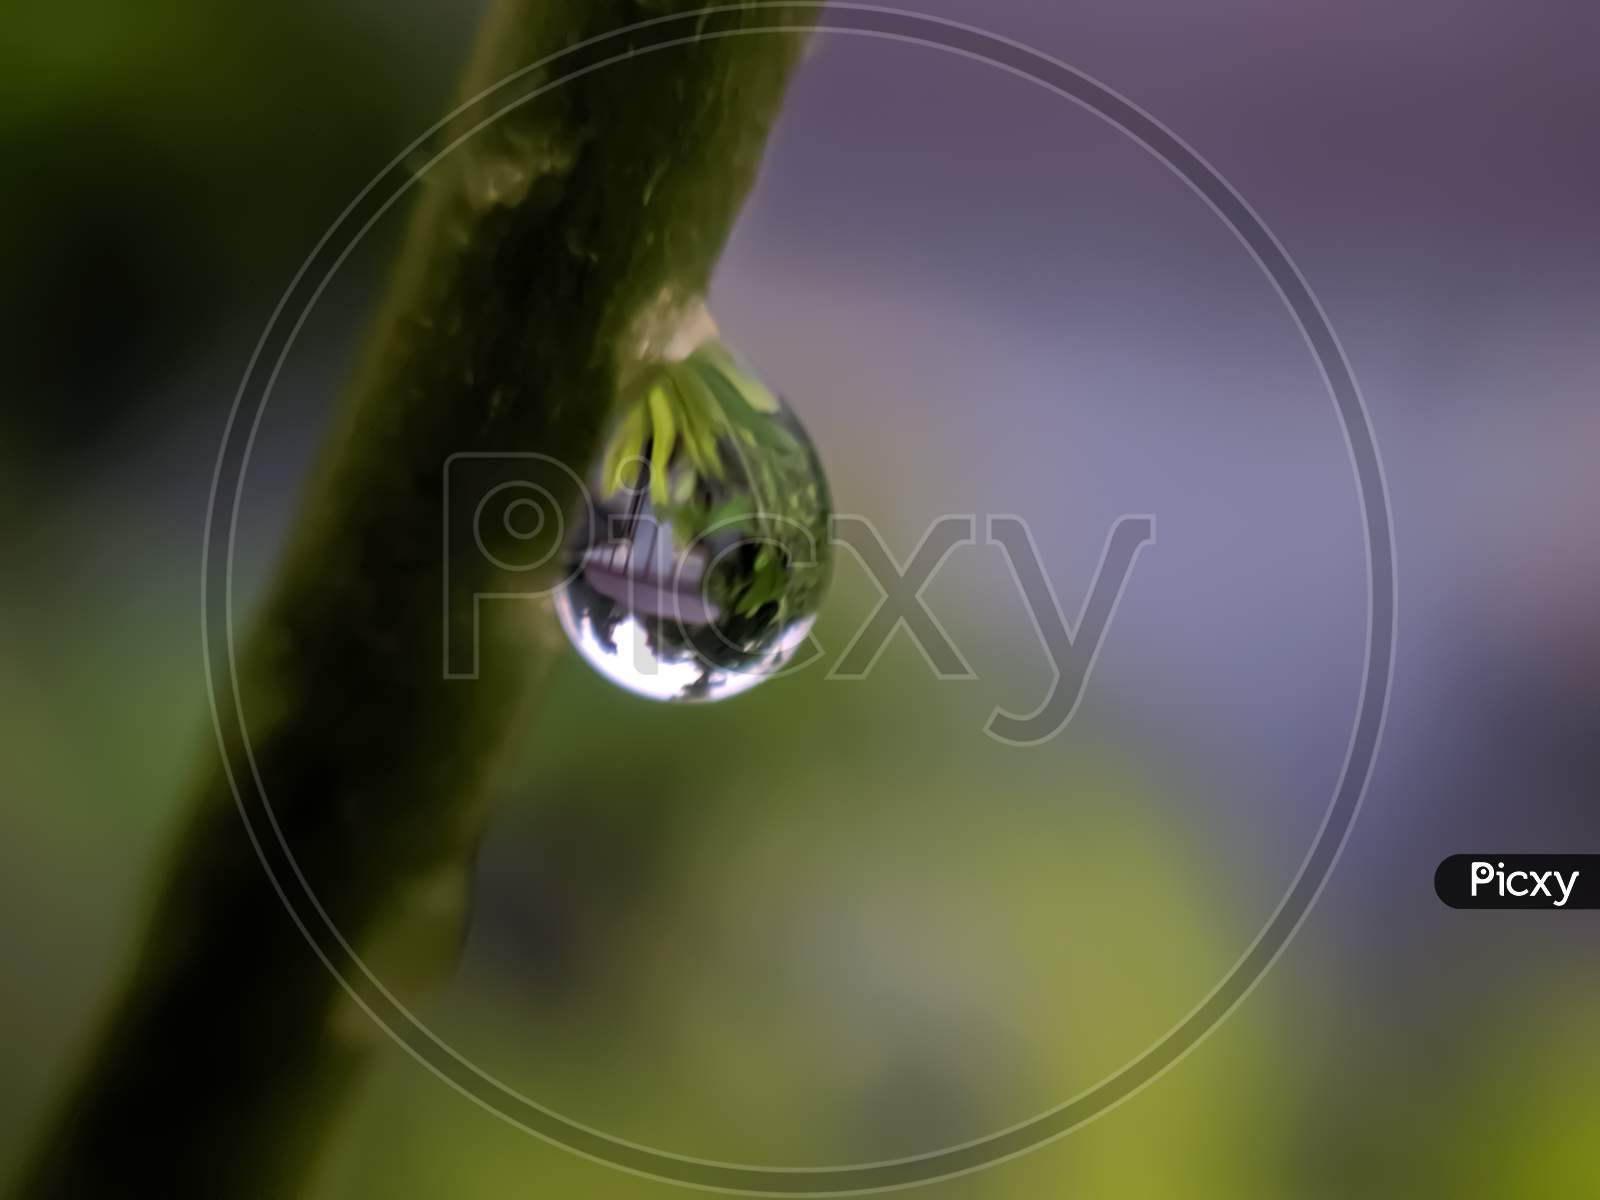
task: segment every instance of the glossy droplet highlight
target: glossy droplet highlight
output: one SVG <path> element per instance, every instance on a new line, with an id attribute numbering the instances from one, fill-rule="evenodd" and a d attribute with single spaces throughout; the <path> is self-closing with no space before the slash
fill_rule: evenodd
<path id="1" fill-rule="evenodd" d="M 831 574 L 828 486 L 813 446 L 791 410 L 714 336 L 681 359 L 659 363 L 626 398 L 587 482 L 586 514 L 568 548 L 567 581 L 555 599 L 562 627 L 581 655 L 606 678 L 642 696 L 671 701 L 710 701 L 735 695 L 799 663 Z"/>

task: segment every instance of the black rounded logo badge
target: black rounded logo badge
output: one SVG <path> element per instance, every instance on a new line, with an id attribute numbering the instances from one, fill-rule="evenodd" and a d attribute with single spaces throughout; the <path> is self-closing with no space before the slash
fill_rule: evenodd
<path id="1" fill-rule="evenodd" d="M 1434 883 L 1437 895 L 1447 905 L 1460 909 L 1600 909 L 1600 855 L 1479 853 L 1451 855 L 1436 868 Z"/>

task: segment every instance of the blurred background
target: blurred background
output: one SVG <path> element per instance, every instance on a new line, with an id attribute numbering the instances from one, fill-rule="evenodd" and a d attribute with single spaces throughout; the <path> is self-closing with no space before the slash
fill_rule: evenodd
<path id="1" fill-rule="evenodd" d="M 1072 617 L 1119 514 L 1155 513 L 1159 539 L 1138 561 L 1075 720 L 1058 739 L 1024 750 L 983 736 L 991 710 L 1032 711 L 1051 672 L 998 547 L 957 549 L 924 594 L 978 677 L 941 683 L 902 632 L 864 681 L 805 671 L 720 707 L 663 709 L 619 692 L 571 657 L 502 783 L 460 971 L 416 1004 L 439 1036 L 512 1087 L 579 1122 L 678 1153 L 775 1165 L 863 1161 L 930 1151 L 1014 1124 L 1087 1088 L 1140 1053 L 1210 991 L 1275 908 L 1323 818 L 1350 733 L 1365 633 L 1361 516 L 1335 412 L 1285 310 L 1230 233 L 1162 166 L 1107 125 L 1026 81 L 925 47 L 831 36 L 804 63 L 710 297 L 728 338 L 790 399 L 827 462 L 838 510 L 871 518 L 902 561 L 941 514 L 1022 514 Z M 1228 1022 L 1156 1085 L 1063 1141 L 987 1173 L 926 1188 L 945 1197 L 1565 1196 L 1599 1191 L 1596 913 L 1452 912 L 1432 896 L 1433 866 L 1455 851 L 1600 849 L 1600 547 L 1593 535 L 1600 445 L 1600 172 L 1593 154 L 1600 14 L 1575 0 L 1311 4 L 918 0 L 915 9 L 979 23 L 1065 59 L 1154 113 L 1208 158 L 1273 228 L 1316 290 L 1356 367 L 1387 469 L 1400 556 L 1400 636 L 1389 726 L 1365 809 L 1321 902 L 1278 965 Z M 198 636 L 199 553 L 213 457 L 250 348 L 297 264 L 354 192 L 447 107 L 479 7 L 436 0 L 239 5 L 20 0 L 1 40 L 0 530 L 0 941 L 6 957 L 0 1179 L 13 1171 L 123 969 L 189 782 L 212 751 Z M 385 1051 L 320 1167 L 314 1196 L 669 1195 L 535 1141 L 463 1100 L 398 1051 Z M 266 413 L 244 496 L 240 576 L 259 589 L 380 287 L 400 220 L 392 216 L 315 310 Z M 818 636 L 836 655 L 876 601 L 876 588 L 846 553 Z"/>

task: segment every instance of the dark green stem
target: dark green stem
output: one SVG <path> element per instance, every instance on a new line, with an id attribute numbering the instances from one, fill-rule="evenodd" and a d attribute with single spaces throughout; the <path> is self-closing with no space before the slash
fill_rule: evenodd
<path id="1" fill-rule="evenodd" d="M 454 944 L 492 769 L 537 696 L 552 650 L 530 604 L 473 602 L 475 593 L 509 590 L 485 555 L 445 539 L 446 460 L 458 452 L 539 452 L 581 468 L 592 456 L 612 399 L 683 307 L 701 294 L 749 185 L 804 35 L 706 37 L 589 72 L 507 113 L 456 150 L 426 177 L 388 297 L 267 601 L 243 649 L 240 686 L 254 757 L 286 842 L 340 931 L 381 957 L 380 943 L 415 958 Z M 297 1194 L 337 1108 L 378 1039 L 342 1014 L 339 986 L 293 925 L 255 857 L 220 765 L 205 773 L 128 980 L 66 1101 L 48 1127 L 21 1187 L 25 1196 L 131 1195 L 282 1196 Z M 667 0 L 501 0 L 488 22 L 467 85 L 469 95 L 551 52 L 638 21 L 695 8 Z M 805 22 L 808 16 L 763 7 L 638 31 L 542 71 L 541 79 L 670 37 Z M 469 637 L 477 615 L 481 673 L 475 681 L 442 677 L 441 628 Z M 577 492 L 553 477 L 557 502 L 570 507 Z"/>

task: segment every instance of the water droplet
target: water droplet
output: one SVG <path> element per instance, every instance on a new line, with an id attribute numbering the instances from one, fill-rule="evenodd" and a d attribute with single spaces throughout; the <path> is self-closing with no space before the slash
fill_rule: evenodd
<path id="1" fill-rule="evenodd" d="M 708 327 L 708 335 L 682 357 L 660 362 L 626 395 L 587 484 L 587 512 L 569 546 L 567 581 L 555 599 L 562 627 L 582 656 L 606 678 L 640 695 L 662 700 L 701 701 L 729 698 L 797 663 L 830 579 L 829 492 L 815 449 L 793 414 Z"/>

